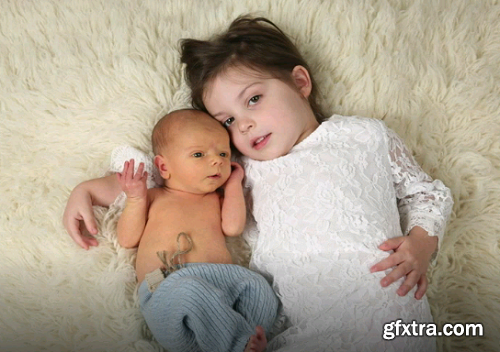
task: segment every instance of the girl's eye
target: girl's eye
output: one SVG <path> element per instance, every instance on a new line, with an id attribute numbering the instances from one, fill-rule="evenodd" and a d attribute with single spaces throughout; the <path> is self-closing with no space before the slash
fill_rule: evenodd
<path id="1" fill-rule="evenodd" d="M 231 117 L 227 119 L 222 123 L 224 127 L 228 128 L 234 121 L 235 120 L 234 117 Z"/>
<path id="2" fill-rule="evenodd" d="M 260 98 L 260 95 L 255 95 L 257 96 L 253 96 L 249 101 L 249 105 L 253 105 L 257 103 Z"/>
<path id="3" fill-rule="evenodd" d="M 199 152 L 195 153 L 192 155 L 192 156 L 196 158 L 199 158 L 203 156 L 203 154 Z"/>

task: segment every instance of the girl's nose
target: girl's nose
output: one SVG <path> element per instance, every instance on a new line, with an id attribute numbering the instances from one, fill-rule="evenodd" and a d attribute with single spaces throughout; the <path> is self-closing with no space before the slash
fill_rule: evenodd
<path id="1" fill-rule="evenodd" d="M 238 126 L 241 133 L 246 133 L 250 131 L 251 129 L 255 127 L 255 122 L 252 120 L 247 118 L 245 119 L 240 119 Z"/>

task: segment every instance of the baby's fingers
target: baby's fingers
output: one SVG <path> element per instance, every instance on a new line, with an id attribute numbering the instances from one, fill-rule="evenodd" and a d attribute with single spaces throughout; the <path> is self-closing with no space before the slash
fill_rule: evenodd
<path id="1" fill-rule="evenodd" d="M 141 180 L 143 176 L 144 172 L 144 163 L 141 162 L 138 168 L 137 172 L 134 176 L 134 180 Z"/>
<path id="2" fill-rule="evenodd" d="M 131 160 L 125 163 L 125 165 L 124 169 L 122 173 L 124 175 L 124 179 L 126 180 L 130 180 L 133 178 L 134 170 L 135 170 L 134 163 L 134 159 L 131 159 Z"/>

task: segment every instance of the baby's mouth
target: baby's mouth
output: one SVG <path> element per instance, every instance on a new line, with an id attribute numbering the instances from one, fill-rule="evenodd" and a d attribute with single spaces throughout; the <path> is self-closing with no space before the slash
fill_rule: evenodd
<path id="1" fill-rule="evenodd" d="M 221 177 L 221 175 L 222 174 L 218 173 L 210 176 L 208 176 L 208 178 L 213 179 L 217 179 Z"/>

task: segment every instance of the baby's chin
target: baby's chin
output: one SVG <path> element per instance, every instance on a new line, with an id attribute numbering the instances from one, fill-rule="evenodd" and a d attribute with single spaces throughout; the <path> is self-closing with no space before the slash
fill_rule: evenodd
<path id="1" fill-rule="evenodd" d="M 224 178 L 226 179 L 219 179 L 218 182 L 208 186 L 204 189 L 205 193 L 211 193 L 221 189 L 226 182 L 228 178 Z"/>

